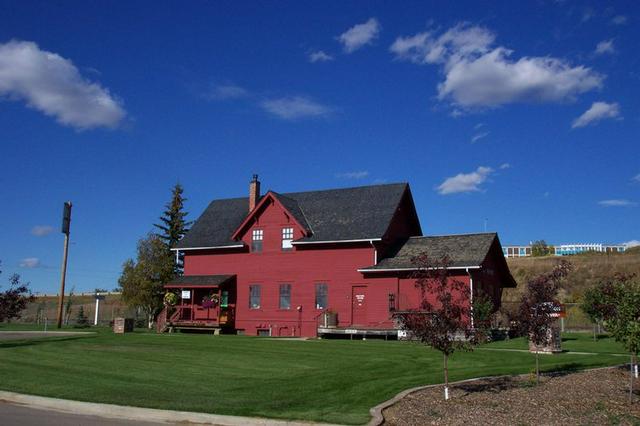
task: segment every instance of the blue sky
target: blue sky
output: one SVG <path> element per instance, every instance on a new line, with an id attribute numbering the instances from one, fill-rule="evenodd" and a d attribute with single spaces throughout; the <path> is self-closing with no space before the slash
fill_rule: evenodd
<path id="1" fill-rule="evenodd" d="M 63 201 L 74 202 L 68 281 L 77 290 L 115 287 L 123 260 L 134 255 L 136 241 L 152 228 L 177 181 L 184 185 L 191 220 L 214 198 L 245 196 L 251 175 L 258 172 L 264 188 L 284 192 L 405 181 L 410 182 L 425 234 L 467 233 L 486 229 L 498 231 L 503 244 L 518 244 L 541 238 L 551 242 L 626 242 L 640 239 L 640 107 L 639 8 L 638 2 L 576 2 L 568 0 L 526 2 L 454 2 L 189 2 L 186 6 L 175 2 L 0 2 L 0 191 L 4 232 L 0 242 L 3 286 L 9 274 L 18 272 L 39 292 L 55 292 L 58 286 L 63 237 L 59 230 Z"/>

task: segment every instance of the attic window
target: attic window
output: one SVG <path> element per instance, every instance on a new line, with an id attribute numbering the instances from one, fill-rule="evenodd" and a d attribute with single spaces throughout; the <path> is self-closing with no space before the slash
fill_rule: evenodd
<path id="1" fill-rule="evenodd" d="M 285 251 L 289 251 L 293 249 L 292 243 L 294 230 L 290 227 L 286 228 L 282 228 L 282 250 Z"/>
<path id="2" fill-rule="evenodd" d="M 263 232 L 265 232 L 261 229 L 255 229 L 252 232 L 251 252 L 261 252 L 263 247 Z"/>

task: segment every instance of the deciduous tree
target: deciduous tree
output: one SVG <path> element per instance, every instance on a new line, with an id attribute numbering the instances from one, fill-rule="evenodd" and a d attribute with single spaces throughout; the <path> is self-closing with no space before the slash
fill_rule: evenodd
<path id="1" fill-rule="evenodd" d="M 539 383 L 539 353 L 538 348 L 549 343 L 553 324 L 556 319 L 558 301 L 557 296 L 560 283 L 568 274 L 573 267 L 569 262 L 562 260 L 548 273 L 539 275 L 527 282 L 525 291 L 520 302 L 516 318 L 519 331 L 529 339 L 535 345 L 536 383 Z"/>
<path id="2" fill-rule="evenodd" d="M 633 378 L 638 376 L 638 355 L 640 351 L 640 281 L 632 274 L 618 274 L 611 279 L 605 280 L 590 290 L 596 303 L 589 307 L 593 311 L 595 316 L 602 319 L 607 329 L 612 335 L 616 341 L 620 342 L 631 355 L 631 372 L 629 392 L 629 399 L 632 403 L 633 395 Z"/>
<path id="3" fill-rule="evenodd" d="M 149 233 L 146 238 L 141 239 L 138 243 L 136 260 L 128 259 L 123 266 L 123 271 L 118 281 L 123 299 L 128 305 L 138 308 L 146 314 L 148 327 L 152 327 L 154 319 L 163 307 L 163 285 L 174 276 L 174 269 L 171 260 L 171 253 L 167 251 L 164 243 L 157 235 Z"/>
<path id="4" fill-rule="evenodd" d="M 425 254 L 413 258 L 413 263 L 417 269 L 413 276 L 416 281 L 416 287 L 421 291 L 421 300 L 419 308 L 396 313 L 402 328 L 406 330 L 410 338 L 414 339 L 439 351 L 443 354 L 443 365 L 445 385 L 444 389 L 445 399 L 449 399 L 448 359 L 456 350 L 471 350 L 480 340 L 479 330 L 472 328 L 470 319 L 472 312 L 469 302 L 470 298 L 470 290 L 467 284 L 449 275 L 448 267 L 451 263 L 448 256 L 433 260 Z"/>
<path id="5" fill-rule="evenodd" d="M 604 319 L 604 315 L 613 308 L 610 304 L 611 300 L 607 295 L 612 289 L 611 284 L 613 283 L 609 280 L 609 282 L 600 286 L 593 287 L 586 290 L 583 296 L 580 306 L 581 309 L 594 324 L 593 333 L 594 340 L 597 340 L 597 327 Z"/>
<path id="6" fill-rule="evenodd" d="M 550 248 L 547 244 L 545 240 L 537 240 L 532 243 L 531 252 L 532 256 L 536 257 L 539 256 L 546 256 L 550 254 Z"/>
<path id="7" fill-rule="evenodd" d="M 9 277 L 9 287 L 6 291 L 0 292 L 0 322 L 6 321 L 16 318 L 20 318 L 22 311 L 26 308 L 27 304 L 33 302 L 35 299 L 29 288 L 29 283 L 22 283 L 18 274 L 14 274 Z"/>

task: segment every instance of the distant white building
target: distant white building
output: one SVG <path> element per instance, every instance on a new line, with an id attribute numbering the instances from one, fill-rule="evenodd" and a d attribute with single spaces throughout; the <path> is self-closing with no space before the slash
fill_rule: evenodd
<path id="1" fill-rule="evenodd" d="M 553 249 L 555 256 L 560 256 L 573 255 L 588 252 L 617 253 L 621 253 L 626 250 L 626 246 L 621 244 L 617 245 L 604 244 L 600 243 L 582 243 L 578 244 L 570 244 L 550 245 Z M 503 252 L 505 257 L 528 257 L 532 255 L 532 245 L 525 245 L 523 246 L 503 246 Z"/>

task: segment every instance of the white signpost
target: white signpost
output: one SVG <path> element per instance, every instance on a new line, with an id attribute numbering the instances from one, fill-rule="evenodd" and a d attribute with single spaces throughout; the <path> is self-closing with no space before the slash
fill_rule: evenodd
<path id="1" fill-rule="evenodd" d="M 94 321 L 94 325 L 98 325 L 98 324 L 99 304 L 100 300 L 104 300 L 105 296 L 104 295 L 100 293 L 96 293 L 95 296 L 96 301 L 95 314 Z"/>
<path id="2" fill-rule="evenodd" d="M 182 299 L 190 299 L 191 297 L 191 291 L 189 290 L 182 290 L 181 295 Z"/>

